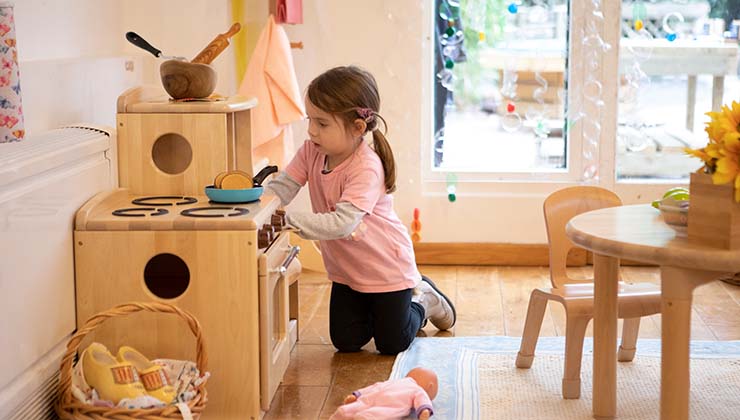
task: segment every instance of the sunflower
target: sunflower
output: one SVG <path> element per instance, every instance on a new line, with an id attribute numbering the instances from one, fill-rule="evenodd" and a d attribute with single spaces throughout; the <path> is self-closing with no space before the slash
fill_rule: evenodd
<path id="1" fill-rule="evenodd" d="M 684 148 L 686 153 L 702 160 L 705 165 L 705 172 L 712 175 L 713 184 L 722 184 L 733 183 L 735 191 L 735 200 L 740 203 L 740 103 L 733 101 L 730 106 L 724 105 L 720 111 L 706 113 L 711 119 L 706 124 L 705 130 L 709 138 L 709 143 L 704 148 L 696 149 Z"/>
<path id="2" fill-rule="evenodd" d="M 713 172 L 716 165 L 716 159 L 712 157 L 707 153 L 706 148 L 693 149 L 686 147 L 682 150 L 687 154 L 691 156 L 696 157 L 700 159 L 704 162 L 706 167 L 710 170 L 710 173 Z"/>
<path id="3" fill-rule="evenodd" d="M 717 143 L 725 141 L 729 138 L 733 138 L 737 140 L 740 136 L 740 103 L 734 101 L 730 106 L 724 105 L 720 111 L 716 112 L 707 112 L 706 115 L 710 116 L 710 121 L 706 125 L 705 129 L 711 142 Z"/>

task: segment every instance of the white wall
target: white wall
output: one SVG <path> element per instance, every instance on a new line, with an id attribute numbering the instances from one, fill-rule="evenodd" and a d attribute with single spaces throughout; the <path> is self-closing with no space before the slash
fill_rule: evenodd
<path id="1" fill-rule="evenodd" d="M 285 26 L 290 40 L 304 42 L 304 50 L 293 50 L 299 85 L 303 91 L 311 79 L 330 66 L 352 64 L 363 66 L 376 76 L 382 96 L 381 113 L 389 123 L 388 136 L 398 162 L 398 191 L 394 194 L 399 217 L 409 225 L 414 207 L 421 208 L 422 240 L 432 242 L 502 242 L 538 243 L 546 242 L 540 203 L 554 186 L 538 185 L 518 191 L 499 185 L 495 190 L 487 185 L 458 184 L 458 202 L 448 203 L 443 185 L 423 184 L 421 174 L 421 142 L 427 142 L 425 125 L 432 124 L 428 113 L 430 93 L 421 83 L 427 68 L 423 58 L 432 41 L 424 32 L 423 17 L 430 2 L 426 0 L 304 0 L 304 25 Z M 124 37 L 125 31 L 134 30 L 166 54 L 181 55 L 191 58 L 217 34 L 226 30 L 232 21 L 229 0 L 126 0 L 75 0 L 62 2 L 49 0 L 20 0 L 16 6 L 19 56 L 22 62 L 101 56 L 135 56 L 144 64 L 140 79 L 157 82 L 157 63 L 146 53 L 127 43 Z M 219 75 L 218 92 L 225 94 L 235 93 L 237 85 L 231 46 L 213 63 Z M 258 33 L 266 18 L 267 0 L 247 0 L 247 16 L 242 18 L 248 32 Z M 45 102 L 62 101 L 71 109 L 88 107 L 81 98 L 57 98 L 50 91 Z M 304 139 L 306 123 L 297 123 L 295 129 L 297 145 Z M 30 92 L 37 83 L 21 74 L 22 90 Z M 297 202 L 298 207 L 308 208 L 304 194 Z M 39 116 L 27 115 L 32 121 Z"/>
<path id="2" fill-rule="evenodd" d="M 119 18 L 123 2 L 108 0 L 70 0 L 66 1 L 44 0 L 21 0 L 15 2 L 14 11 L 25 128 L 29 136 L 67 124 L 82 123 L 92 123 L 105 126 L 115 126 L 115 98 L 126 88 L 140 84 L 142 72 L 140 61 L 134 58 L 122 56 L 122 24 Z"/>
<path id="3" fill-rule="evenodd" d="M 120 51 L 120 43 L 121 23 L 118 18 L 123 2 L 111 0 L 67 0 L 63 1 L 51 0 L 15 0 L 15 18 L 19 61 L 64 59 L 95 56 L 112 55 Z"/>
<path id="4" fill-rule="evenodd" d="M 115 126 L 115 99 L 127 88 L 145 83 L 159 83 L 159 66 L 161 62 L 148 53 L 130 44 L 125 38 L 126 31 L 135 31 L 166 54 L 193 57 L 219 33 L 226 31 L 231 24 L 230 1 L 189 0 L 184 2 L 164 0 L 20 0 L 15 3 L 15 17 L 22 90 L 27 131 L 31 134 L 71 123 L 84 122 Z M 228 49 L 213 62 L 219 77 L 216 90 L 227 94 L 235 90 L 235 73 L 233 51 Z"/>

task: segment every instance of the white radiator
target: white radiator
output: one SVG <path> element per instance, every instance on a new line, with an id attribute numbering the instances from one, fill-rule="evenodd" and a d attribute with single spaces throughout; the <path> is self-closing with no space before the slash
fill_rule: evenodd
<path id="1" fill-rule="evenodd" d="M 113 130 L 79 126 L 62 128 L 31 136 L 20 143 L 0 143 L 0 419 L 36 419 L 55 418 L 50 410 L 57 391 L 59 363 L 71 333 L 76 329 L 73 245 L 73 227 L 74 215 L 81 205 L 98 192 L 113 188 L 118 183 Z"/>

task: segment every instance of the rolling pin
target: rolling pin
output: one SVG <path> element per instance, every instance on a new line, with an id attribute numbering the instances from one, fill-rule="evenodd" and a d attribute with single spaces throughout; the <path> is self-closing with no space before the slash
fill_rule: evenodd
<path id="1" fill-rule="evenodd" d="M 227 32 L 216 36 L 191 62 L 194 63 L 210 64 L 229 44 L 229 38 L 236 34 L 242 28 L 238 22 L 233 24 Z"/>

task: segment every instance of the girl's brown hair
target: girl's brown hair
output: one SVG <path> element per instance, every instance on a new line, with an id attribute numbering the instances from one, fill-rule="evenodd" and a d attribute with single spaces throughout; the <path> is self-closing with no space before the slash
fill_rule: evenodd
<path id="1" fill-rule="evenodd" d="M 387 124 L 379 113 L 380 99 L 376 81 L 370 73 L 356 66 L 343 66 L 333 68 L 325 72 L 313 80 L 309 85 L 307 91 L 307 96 L 312 104 L 323 111 L 338 116 L 349 128 L 357 118 L 365 120 L 367 127 L 365 132 L 372 131 L 373 139 L 373 148 L 380 158 L 384 171 L 386 192 L 391 193 L 396 190 L 396 182 L 395 161 L 392 150 L 385 136 L 387 129 Z M 383 122 L 384 132 L 379 131 L 378 120 Z M 370 115 L 365 115 L 367 110 L 371 110 Z"/>

